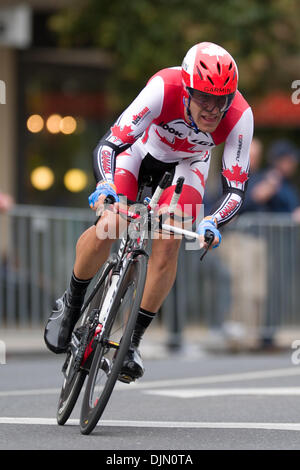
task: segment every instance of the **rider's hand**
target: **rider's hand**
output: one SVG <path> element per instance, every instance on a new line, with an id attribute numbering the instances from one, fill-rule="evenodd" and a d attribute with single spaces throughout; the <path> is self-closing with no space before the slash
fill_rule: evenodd
<path id="1" fill-rule="evenodd" d="M 112 183 L 107 182 L 109 181 L 103 180 L 97 184 L 96 189 L 89 197 L 89 204 L 92 210 L 98 210 L 96 211 L 103 209 L 104 203 L 107 196 L 111 196 L 114 198 L 115 202 L 119 202 L 119 198 L 116 193 L 116 186 Z"/>
<path id="2" fill-rule="evenodd" d="M 205 241 L 205 234 L 207 230 L 209 230 L 213 232 L 214 236 L 214 240 L 211 246 L 213 248 L 215 248 L 219 246 L 222 238 L 220 233 L 218 229 L 217 228 L 217 224 L 216 219 L 215 219 L 211 216 L 207 216 L 202 220 L 197 229 L 197 232 L 199 235 L 200 242 L 202 243 L 203 247 L 208 248 L 208 244 Z"/>

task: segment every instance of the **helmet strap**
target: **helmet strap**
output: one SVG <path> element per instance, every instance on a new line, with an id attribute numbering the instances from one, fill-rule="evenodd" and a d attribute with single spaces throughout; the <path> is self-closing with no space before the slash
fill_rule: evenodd
<path id="1" fill-rule="evenodd" d="M 199 133 L 200 131 L 193 119 L 190 109 L 190 103 L 191 99 L 189 95 L 188 100 L 188 104 L 186 104 L 185 96 L 184 98 L 183 96 L 183 101 L 187 114 L 188 117 L 190 122 L 191 127 L 193 128 L 196 133 Z"/>

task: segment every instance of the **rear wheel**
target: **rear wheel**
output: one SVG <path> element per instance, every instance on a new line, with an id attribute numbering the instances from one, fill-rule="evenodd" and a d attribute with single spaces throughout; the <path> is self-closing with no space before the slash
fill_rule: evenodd
<path id="1" fill-rule="evenodd" d="M 79 395 L 85 379 L 87 372 L 83 370 L 76 371 L 74 365 L 74 356 L 69 349 L 63 368 L 64 379 L 59 400 L 57 411 L 57 421 L 59 425 L 64 425 L 70 416 L 73 409 L 75 405 Z"/>
<path id="2" fill-rule="evenodd" d="M 94 354 L 86 387 L 82 405 L 80 421 L 80 429 L 82 434 L 88 434 L 93 430 L 103 413 L 112 392 L 129 347 L 143 293 L 146 276 L 147 260 L 144 255 L 139 255 L 131 261 L 121 279 L 117 290 L 114 294 L 109 315 Z"/>

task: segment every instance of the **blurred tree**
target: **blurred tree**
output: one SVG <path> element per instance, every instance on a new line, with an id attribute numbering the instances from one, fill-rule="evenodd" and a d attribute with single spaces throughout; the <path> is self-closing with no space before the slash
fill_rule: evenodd
<path id="1" fill-rule="evenodd" d="M 98 47 L 110 53 L 114 60 L 113 72 L 108 84 L 109 89 L 121 100 L 115 103 L 116 109 L 129 103 L 143 86 L 150 76 L 160 69 L 169 66 L 180 65 L 186 52 L 193 44 L 203 41 L 210 41 L 222 45 L 234 56 L 238 64 L 240 73 L 239 89 L 247 91 L 247 98 L 265 93 L 271 89 L 280 89 L 290 90 L 292 81 L 299 77 L 299 55 L 300 31 L 298 23 L 300 15 L 300 2 L 296 0 L 229 0 L 222 2 L 218 0 L 131 0 L 127 3 L 123 0 L 74 0 L 72 8 L 61 12 L 50 19 L 50 28 L 58 34 L 60 45 L 64 47 Z"/>

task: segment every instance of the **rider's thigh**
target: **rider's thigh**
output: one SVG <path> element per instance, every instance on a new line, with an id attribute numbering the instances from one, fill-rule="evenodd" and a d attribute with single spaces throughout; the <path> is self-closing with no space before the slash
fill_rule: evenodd
<path id="1" fill-rule="evenodd" d="M 194 158 L 184 160 L 177 165 L 173 180 L 172 185 L 165 190 L 160 200 L 160 205 L 169 205 L 174 191 L 177 179 L 182 176 L 185 178 L 184 183 L 177 208 L 181 210 L 187 220 L 195 221 L 199 217 L 203 218 L 203 211 L 204 209 L 202 204 L 208 171 L 208 162 L 199 160 L 200 157 L 192 157 Z M 184 228 L 190 229 L 185 226 Z"/>
<path id="2" fill-rule="evenodd" d="M 115 176 L 114 181 L 117 189 L 117 193 L 123 195 L 132 201 L 136 200 L 138 189 L 138 177 L 141 164 L 142 160 L 142 155 L 136 145 L 134 145 L 118 155 L 116 159 L 116 165 Z"/>

